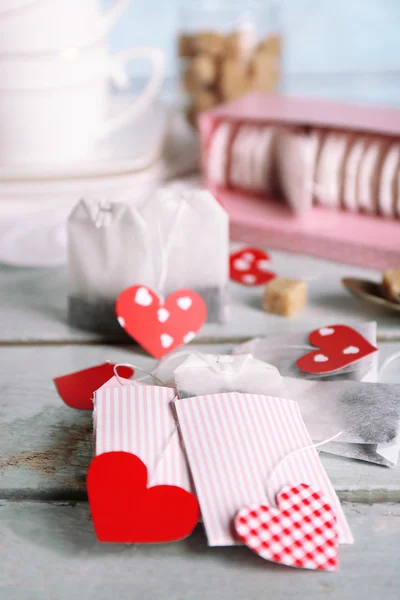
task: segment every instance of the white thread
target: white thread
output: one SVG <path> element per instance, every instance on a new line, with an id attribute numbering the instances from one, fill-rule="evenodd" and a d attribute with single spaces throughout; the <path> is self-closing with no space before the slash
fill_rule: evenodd
<path id="1" fill-rule="evenodd" d="M 287 459 L 296 454 L 304 451 L 317 448 L 326 444 L 330 442 L 339 437 L 343 433 L 340 430 L 338 433 L 328 439 L 321 442 L 296 449 L 292 451 L 279 460 L 270 473 L 267 480 L 267 490 L 270 486 L 271 482 L 276 474 L 278 469 Z"/>
<path id="2" fill-rule="evenodd" d="M 181 194 L 181 203 L 177 211 L 174 223 L 170 230 L 166 243 L 163 245 L 160 221 L 157 221 L 157 230 L 159 239 L 161 260 L 161 267 L 158 285 L 155 287 L 158 293 L 161 301 L 163 301 L 163 294 L 165 282 L 167 275 L 168 257 L 177 227 L 181 219 L 183 213 L 187 207 L 185 200 Z"/>
<path id="3" fill-rule="evenodd" d="M 400 358 L 400 351 L 399 351 L 390 355 L 383 363 L 379 369 L 379 378 L 382 374 L 382 373 L 391 363 Z"/>
<path id="4" fill-rule="evenodd" d="M 122 378 L 118 375 L 118 367 L 125 367 L 133 369 L 134 371 L 138 370 L 152 377 L 160 386 L 164 386 L 164 383 L 149 371 L 145 370 L 138 366 L 130 363 L 119 363 L 114 366 L 113 370 L 116 378 L 118 382 L 121 386 L 134 385 L 138 385 L 143 378 L 138 379 L 134 380 L 129 379 L 129 383 L 124 382 Z"/>

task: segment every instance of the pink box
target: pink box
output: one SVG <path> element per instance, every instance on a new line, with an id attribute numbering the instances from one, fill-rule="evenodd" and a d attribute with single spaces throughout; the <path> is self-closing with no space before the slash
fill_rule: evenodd
<path id="1" fill-rule="evenodd" d="M 207 177 L 206 160 L 208 146 L 214 130 L 223 121 L 254 124 L 280 124 L 302 126 L 314 126 L 376 134 L 400 138 L 400 109 L 361 106 L 262 93 L 252 93 L 232 103 L 215 108 L 201 115 L 200 122 L 203 173 L 205 184 L 229 212 L 231 221 L 231 235 L 234 239 L 268 247 L 303 253 L 347 263 L 380 269 L 391 267 L 400 269 L 400 220 L 315 206 L 306 215 L 296 216 L 287 206 L 268 195 L 257 195 L 212 185 Z"/>

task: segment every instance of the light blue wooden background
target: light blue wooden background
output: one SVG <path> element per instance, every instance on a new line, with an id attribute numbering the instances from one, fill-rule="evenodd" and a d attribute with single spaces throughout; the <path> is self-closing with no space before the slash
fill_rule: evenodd
<path id="1" fill-rule="evenodd" d="M 400 103 L 400 0 L 277 0 L 282 28 L 285 34 L 284 87 L 289 92 L 309 93 L 354 99 L 362 99 L 380 102 Z M 167 58 L 167 74 L 172 78 L 176 73 L 177 68 L 174 52 L 175 35 L 179 25 L 178 10 L 179 0 L 132 0 L 131 4 L 111 34 L 111 44 L 114 49 L 143 44 L 157 45 L 165 50 Z M 141 78 L 145 72 L 145 65 L 131 66 L 131 73 Z M 103 0 L 108 7 L 114 0 Z M 188 4 L 197 0 L 185 0 Z M 245 7 L 247 0 L 242 0 Z"/>

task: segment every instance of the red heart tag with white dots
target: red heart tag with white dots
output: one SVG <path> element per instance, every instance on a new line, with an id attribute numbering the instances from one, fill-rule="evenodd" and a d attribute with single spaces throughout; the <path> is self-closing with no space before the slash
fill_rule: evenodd
<path id="1" fill-rule="evenodd" d="M 308 569 L 332 571 L 337 570 L 338 540 L 337 519 L 334 511 L 321 493 L 302 483 L 295 486 L 284 486 L 277 496 L 277 508 L 264 505 L 252 505 L 242 508 L 237 514 L 234 521 L 235 530 L 242 541 L 254 552 L 264 559 L 270 561 L 288 566 Z"/>
<path id="2" fill-rule="evenodd" d="M 234 253 L 230 257 L 230 278 L 240 284 L 248 286 L 255 286 L 264 284 L 277 276 L 269 270 L 269 262 L 270 258 L 267 253 L 256 248 L 246 248 Z"/>
<path id="3" fill-rule="evenodd" d="M 343 368 L 377 351 L 377 348 L 372 345 L 360 334 L 350 327 L 343 325 L 329 325 L 313 331 L 309 336 L 309 340 L 312 345 L 318 347 L 318 350 L 310 352 L 298 359 L 296 363 L 299 369 L 308 373 L 317 374 L 328 374 Z"/>
<path id="4" fill-rule="evenodd" d="M 186 288 L 172 293 L 163 304 L 156 293 L 148 287 L 141 285 L 137 285 L 123 291 L 119 296 L 116 303 L 116 314 L 121 327 L 145 349 L 154 357 L 158 359 L 175 349 L 193 340 L 206 320 L 207 312 L 205 301 L 195 292 Z"/>

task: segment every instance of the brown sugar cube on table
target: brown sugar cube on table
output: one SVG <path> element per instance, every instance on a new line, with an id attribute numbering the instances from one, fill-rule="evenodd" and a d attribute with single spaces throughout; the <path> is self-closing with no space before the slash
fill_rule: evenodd
<path id="1" fill-rule="evenodd" d="M 264 311 L 284 316 L 292 316 L 301 311 L 306 306 L 307 298 L 307 286 L 305 281 L 300 280 L 288 279 L 277 277 L 270 281 L 265 288 L 263 300 Z"/>
<path id="2" fill-rule="evenodd" d="M 383 272 L 382 285 L 382 290 L 386 298 L 392 301 L 400 303 L 400 269 L 388 269 Z"/>

